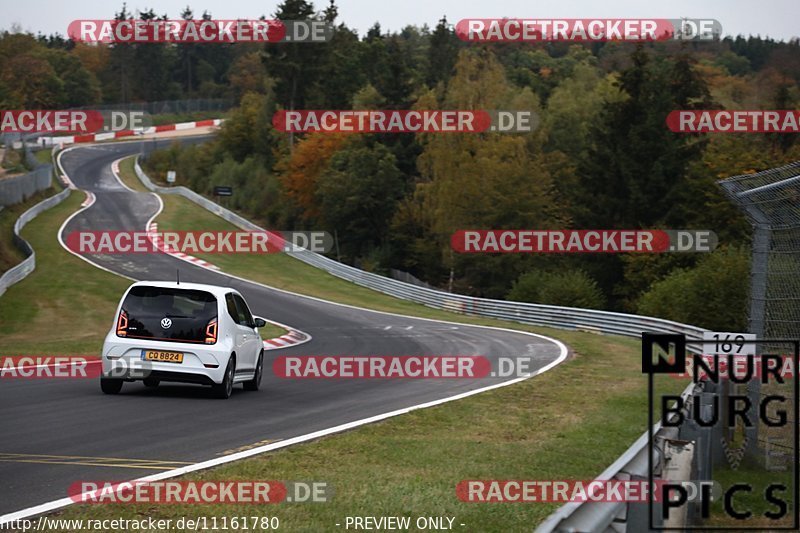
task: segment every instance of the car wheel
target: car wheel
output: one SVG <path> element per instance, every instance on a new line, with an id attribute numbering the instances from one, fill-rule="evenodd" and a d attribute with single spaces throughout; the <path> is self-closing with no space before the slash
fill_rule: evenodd
<path id="1" fill-rule="evenodd" d="M 123 385 L 123 380 L 119 379 L 107 378 L 101 378 L 100 383 L 102 392 L 106 394 L 117 394 L 120 392 Z"/>
<path id="2" fill-rule="evenodd" d="M 232 393 L 235 373 L 235 358 L 231 356 L 225 371 L 222 383 L 213 385 L 214 394 L 217 398 L 226 399 L 230 397 Z"/>
<path id="3" fill-rule="evenodd" d="M 262 377 L 263 373 L 263 359 L 264 353 L 262 350 L 259 355 L 255 372 L 253 379 L 245 382 L 243 385 L 245 390 L 250 391 L 255 391 L 259 390 Z"/>
<path id="4" fill-rule="evenodd" d="M 160 380 L 153 378 L 145 378 L 142 383 L 146 386 L 144 387 L 153 388 L 158 387 L 159 383 L 160 385 Z"/>

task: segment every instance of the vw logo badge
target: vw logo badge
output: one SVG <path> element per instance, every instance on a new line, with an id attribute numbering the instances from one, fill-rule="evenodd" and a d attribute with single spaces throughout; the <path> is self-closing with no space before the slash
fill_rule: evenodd
<path id="1" fill-rule="evenodd" d="M 172 323 L 171 319 L 165 317 L 161 320 L 160 324 L 163 329 L 167 329 L 171 327 Z"/>

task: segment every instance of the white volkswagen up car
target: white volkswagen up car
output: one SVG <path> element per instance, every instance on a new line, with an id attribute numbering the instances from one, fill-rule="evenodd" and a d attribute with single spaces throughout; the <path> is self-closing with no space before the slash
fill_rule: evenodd
<path id="1" fill-rule="evenodd" d="M 162 381 L 190 383 L 211 385 L 217 398 L 228 398 L 231 394 L 234 383 L 243 383 L 245 390 L 258 390 L 263 372 L 263 343 L 257 328 L 265 326 L 266 322 L 263 318 L 253 316 L 240 293 L 230 288 L 200 284 L 169 282 L 137 282 L 128 288 L 120 303 L 112 329 L 106 336 L 102 352 L 101 390 L 107 394 L 118 394 L 125 381 L 143 381 L 145 386 L 156 387 Z"/>

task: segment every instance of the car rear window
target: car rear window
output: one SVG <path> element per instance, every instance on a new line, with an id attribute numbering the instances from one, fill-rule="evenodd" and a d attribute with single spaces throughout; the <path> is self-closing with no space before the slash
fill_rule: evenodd
<path id="1" fill-rule="evenodd" d="M 199 290 L 146 286 L 138 286 L 131 289 L 123 303 L 122 308 L 127 320 L 123 335 L 118 328 L 118 335 L 130 338 L 139 338 L 183 342 L 191 342 L 206 343 L 206 331 L 209 324 L 217 318 L 217 300 L 211 293 Z"/>

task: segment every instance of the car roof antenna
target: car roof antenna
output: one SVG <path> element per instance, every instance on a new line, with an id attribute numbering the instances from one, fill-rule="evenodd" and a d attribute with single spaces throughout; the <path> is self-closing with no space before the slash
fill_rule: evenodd
<path id="1" fill-rule="evenodd" d="M 176 269 L 177 285 L 181 284 L 180 283 L 180 276 L 179 269 Z"/>

